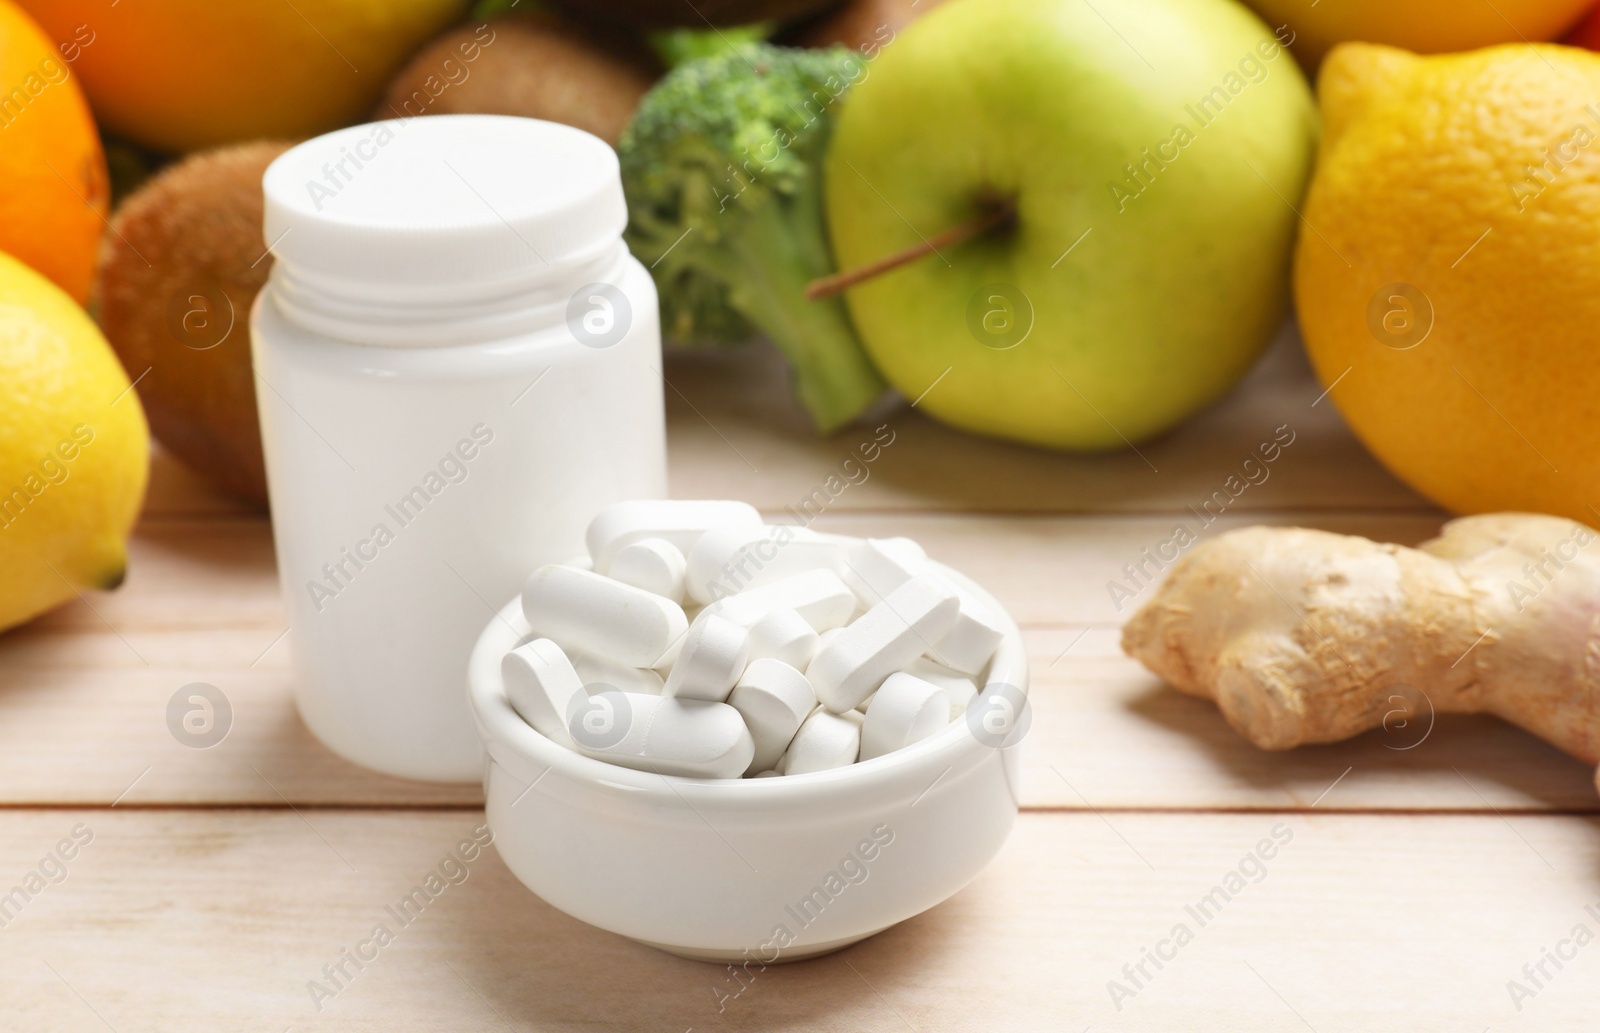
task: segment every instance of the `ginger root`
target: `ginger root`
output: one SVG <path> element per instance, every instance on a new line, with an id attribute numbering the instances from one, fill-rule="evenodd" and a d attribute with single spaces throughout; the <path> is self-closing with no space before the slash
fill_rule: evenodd
<path id="1" fill-rule="evenodd" d="M 1571 520 L 1507 512 L 1453 520 L 1437 537 L 1414 549 L 1309 529 L 1250 527 L 1197 544 L 1123 629 L 1122 649 L 1179 690 L 1215 700 L 1229 724 L 1259 748 L 1274 750 L 1342 740 L 1381 725 L 1400 699 L 1441 712 L 1490 713 L 1533 733 L 1589 764 L 1600 762 L 1600 549 L 1596 532 Z"/>

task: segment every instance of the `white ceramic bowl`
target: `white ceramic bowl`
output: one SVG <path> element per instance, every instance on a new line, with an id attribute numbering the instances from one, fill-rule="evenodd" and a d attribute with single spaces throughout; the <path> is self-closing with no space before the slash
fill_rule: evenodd
<path id="1" fill-rule="evenodd" d="M 500 678 L 501 656 L 531 635 L 515 599 L 488 623 L 471 656 L 469 674 L 472 709 L 487 750 L 485 777 L 486 811 L 498 851 L 514 874 L 539 897 L 577 919 L 678 955 L 708 960 L 790 961 L 839 949 L 935 906 L 968 884 L 1001 848 L 1018 809 L 1018 740 L 1026 730 L 1027 658 L 1018 628 L 1005 616 L 1006 635 L 989 669 L 980 706 L 936 736 L 901 751 L 840 769 L 786 777 L 716 780 L 667 777 L 599 762 L 550 742 L 512 710 Z M 1003 613 L 993 598 L 967 578 L 941 565 L 939 570 Z"/>

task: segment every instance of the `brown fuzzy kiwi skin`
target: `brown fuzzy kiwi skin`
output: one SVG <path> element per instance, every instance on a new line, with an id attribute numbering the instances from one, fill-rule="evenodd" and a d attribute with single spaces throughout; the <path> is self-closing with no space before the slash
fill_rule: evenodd
<path id="1" fill-rule="evenodd" d="M 263 140 L 190 155 L 145 183 L 116 210 L 102 244 L 95 291 L 101 328 L 136 385 L 153 431 L 162 446 L 216 487 L 259 503 L 267 500 L 250 346 L 249 313 L 272 265 L 262 233 L 262 176 L 268 164 L 292 144 Z"/>
<path id="2" fill-rule="evenodd" d="M 831 8 L 787 26 L 772 40 L 783 45 L 817 48 L 841 45 L 854 49 L 870 58 L 876 56 L 877 50 L 890 44 L 897 34 L 916 20 L 941 4 L 945 0 L 850 0 L 844 4 Z"/>
<path id="3" fill-rule="evenodd" d="M 552 0 L 552 4 L 574 17 L 637 28 L 703 27 L 707 24 L 718 26 L 738 26 L 764 21 L 780 21 L 798 18 L 836 4 L 838 0 L 695 0 L 693 4 L 680 0 Z"/>
<path id="4" fill-rule="evenodd" d="M 502 17 L 486 24 L 461 26 L 442 35 L 418 53 L 397 75 L 373 116 L 378 119 L 405 118 L 429 114 L 505 114 L 555 121 L 583 129 L 616 146 L 637 105 L 662 72 L 653 54 L 640 43 L 604 27 L 581 26 L 550 12 Z"/>

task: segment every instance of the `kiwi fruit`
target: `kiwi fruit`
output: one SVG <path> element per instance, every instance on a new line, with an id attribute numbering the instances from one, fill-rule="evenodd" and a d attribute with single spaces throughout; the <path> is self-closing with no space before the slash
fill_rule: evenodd
<path id="1" fill-rule="evenodd" d="M 726 27 L 765 21 L 779 21 L 797 18 L 838 4 L 838 0 L 694 0 L 693 4 L 680 0 L 565 0 L 548 0 L 552 5 L 561 8 L 574 17 L 640 28 L 703 27 L 707 24 Z"/>
<path id="2" fill-rule="evenodd" d="M 267 494 L 257 415 L 249 330 L 249 311 L 273 263 L 263 238 L 262 172 L 290 143 L 263 140 L 194 154 L 164 169 L 133 192 L 113 215 L 102 245 L 95 286 L 100 326 L 136 385 L 155 437 L 166 449 L 214 486 L 264 504 Z"/>
<path id="3" fill-rule="evenodd" d="M 451 30 L 423 49 L 397 74 L 374 116 L 378 118 L 407 118 L 421 115 L 474 113 L 516 115 L 558 122 L 586 130 L 615 146 L 639 102 L 662 71 L 653 54 L 639 42 L 604 27 L 580 26 L 555 14 L 541 11 Z"/>
<path id="4" fill-rule="evenodd" d="M 810 16 L 785 27 L 773 40 L 784 45 L 816 48 L 843 45 L 874 58 L 878 49 L 889 44 L 897 34 L 918 18 L 940 5 L 944 0 L 850 0 L 841 5 Z"/>

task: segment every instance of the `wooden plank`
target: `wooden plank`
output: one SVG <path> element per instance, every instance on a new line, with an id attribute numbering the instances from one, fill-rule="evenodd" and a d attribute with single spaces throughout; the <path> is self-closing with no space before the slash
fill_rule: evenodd
<path id="1" fill-rule="evenodd" d="M 1004 851 L 976 881 L 945 904 L 835 956 L 757 971 L 738 998 L 717 1003 L 736 986 L 725 968 L 671 957 L 570 920 L 520 888 L 491 849 L 408 926 L 398 927 L 383 909 L 416 886 L 482 818 L 477 812 L 128 812 L 118 811 L 0 813 L 0 883 L 19 881 L 79 823 L 94 837 L 66 866 L 67 876 L 26 903 L 0 936 L 0 1030 L 157 1032 L 182 1014 L 186 1028 L 214 1030 L 916 1030 L 920 1031 L 1063 1030 L 1483 1030 L 1565 1031 L 1590 1028 L 1599 997 L 1586 944 L 1517 1006 L 1506 986 L 1581 926 L 1595 934 L 1599 842 L 1592 822 L 1569 817 L 1528 818 L 1311 815 L 1025 814 Z M 316 1011 L 307 984 L 382 921 L 396 925 L 393 942 Z M 1150 947 L 1168 954 L 1161 968 L 1127 975 Z M 1275 831 L 1282 843 L 1267 860 L 1243 860 Z M 1244 866 L 1227 899 L 1213 889 Z M 1167 939 L 1181 923 L 1193 936 L 1180 947 Z M 1204 924 L 1190 911 L 1212 894 Z M 1113 999 L 1113 979 L 1131 991 Z"/>
<path id="2" fill-rule="evenodd" d="M 269 631 L 137 632 L 131 639 L 155 666 L 140 665 L 121 641 L 107 632 L 24 631 L 0 641 L 0 803 L 48 804 L 207 805 L 324 805 L 465 804 L 481 799 L 477 786 L 438 786 L 385 778 L 339 760 L 313 739 L 295 714 L 286 643 L 261 651 Z M 1023 758 L 1022 800 L 1026 807 L 1111 810 L 1151 808 L 1302 809 L 1313 802 L 1336 809 L 1545 810 L 1600 811 L 1591 771 L 1533 737 L 1490 718 L 1444 717 L 1429 731 L 1421 723 L 1341 744 L 1279 753 L 1260 752 L 1228 728 L 1213 705 L 1173 692 L 1117 650 L 1115 627 L 1028 629 L 1034 686 Z M 167 727 L 166 708 L 174 693 L 197 681 L 217 686 L 230 701 L 233 725 L 224 742 L 206 751 L 187 748 Z"/>
<path id="3" fill-rule="evenodd" d="M 668 367 L 670 484 L 678 497 L 735 497 L 771 510 L 796 503 L 832 475 L 866 477 L 837 497 L 838 509 L 1012 512 L 1145 512 L 1199 506 L 1232 476 L 1265 478 L 1238 495 L 1231 504 L 1240 511 L 1369 509 L 1414 510 L 1428 505 L 1384 471 L 1355 439 L 1313 377 L 1292 327 L 1288 328 L 1258 367 L 1228 397 L 1154 441 L 1103 455 L 1074 455 L 986 439 L 939 424 L 901 401 L 889 403 L 857 428 L 819 439 L 793 400 L 786 372 L 775 353 L 761 345 L 741 352 L 680 354 Z M 893 433 L 893 443 L 868 464 L 844 465 L 880 424 Z M 1280 426 L 1294 439 L 1272 462 L 1242 468 Z"/>
<path id="4" fill-rule="evenodd" d="M 31 804 L 105 804 L 125 793 L 127 804 L 320 804 L 471 803 L 480 797 L 473 786 L 440 787 L 383 778 L 337 760 L 312 738 L 294 714 L 289 656 L 294 637 L 281 618 L 268 531 L 260 522 L 199 522 L 146 528 L 136 540 L 129 584 L 0 637 L 0 801 Z M 1486 718 L 1447 718 L 1417 746 L 1410 731 L 1372 734 L 1352 743 L 1272 755 L 1257 751 L 1228 729 L 1212 705 L 1168 691 L 1116 648 L 1118 614 L 1103 586 L 1123 561 L 1167 532 L 1161 518 L 1070 518 L 859 514 L 823 518 L 818 525 L 861 535 L 908 533 L 994 589 L 1027 627 L 1036 688 L 1022 794 L 1028 806 L 1078 808 L 1273 808 L 1305 805 L 1347 771 L 1326 805 L 1347 808 L 1549 809 L 1590 810 L 1600 806 L 1589 772 L 1533 738 Z M 201 752 L 183 746 L 166 727 L 166 704 L 181 688 L 197 681 L 218 686 L 232 703 L 235 725 L 221 745 Z M 1433 532 L 1432 520 L 1418 516 L 1333 517 L 1323 514 L 1323 525 L 1412 541 Z"/>
<path id="5" fill-rule="evenodd" d="M 119 799 L 125 806 L 242 804 L 277 806 L 285 804 L 406 805 L 469 804 L 482 800 L 477 784 L 441 785 L 390 778 L 346 762 L 322 746 L 303 725 L 294 707 L 287 670 L 209 669 L 140 669 L 115 672 L 57 671 L 34 676 L 6 677 L 0 716 L 0 793 L 5 803 L 105 805 Z M 194 749 L 174 734 L 168 722 L 168 704 L 176 696 L 185 701 L 196 682 L 220 687 L 231 709 L 231 727 L 221 743 L 208 749 Z"/>
<path id="6" fill-rule="evenodd" d="M 1436 533 L 1444 516 L 1429 511 L 1402 514 L 1293 512 L 1264 514 L 1226 513 L 1206 528 L 1193 515 L 1115 516 L 978 515 L 925 513 L 838 513 L 829 510 L 811 524 L 819 529 L 864 536 L 908 535 L 920 541 L 931 555 L 962 570 L 987 586 L 1023 624 L 1115 623 L 1126 617 L 1135 603 L 1126 602 L 1119 613 L 1108 583 L 1126 581 L 1125 565 L 1142 561 L 1142 552 L 1170 539 L 1180 522 L 1204 536 L 1255 523 L 1312 526 L 1411 545 Z M 279 601 L 270 528 L 261 520 L 154 522 L 142 528 L 131 543 L 128 581 L 115 593 L 89 593 L 89 603 L 74 602 L 38 620 L 39 627 L 114 630 L 138 648 L 136 633 L 151 629 L 261 628 L 269 641 L 285 626 Z"/>
<path id="7" fill-rule="evenodd" d="M 1212 703 L 1178 693 L 1120 652 L 1116 627 L 1030 629 L 1027 633 L 1033 682 L 1031 722 L 1024 745 L 1022 798 L 1029 807 L 1095 808 L 1290 809 L 1407 810 L 1600 811 L 1593 770 L 1532 736 L 1490 717 L 1453 715 L 1402 720 L 1344 743 L 1278 752 L 1259 751 L 1230 728 Z"/>
<path id="8" fill-rule="evenodd" d="M 36 620 L 34 627 L 109 630 L 128 638 L 135 632 L 156 629 L 260 628 L 268 632 L 264 645 L 284 627 L 270 526 L 261 518 L 225 520 L 150 521 L 141 526 L 128 544 L 129 561 L 126 582 L 115 592 L 86 592 L 84 601 L 75 601 Z"/>
<path id="9" fill-rule="evenodd" d="M 1235 476 L 1260 479 L 1231 502 L 1238 511 L 1370 509 L 1425 510 L 1426 503 L 1387 474 L 1353 437 L 1311 372 L 1291 326 L 1282 337 L 1254 371 L 1227 397 L 1155 441 L 1100 456 L 1074 455 L 996 441 L 944 426 L 894 398 L 855 427 L 826 438 L 817 436 L 793 398 L 786 367 L 776 352 L 764 343 L 736 350 L 673 354 L 666 367 L 670 488 L 677 497 L 740 498 L 772 511 L 797 503 L 833 476 L 856 482 L 833 502 L 839 510 L 924 510 L 1002 512 L 1150 512 L 1199 506 Z M 255 510 L 210 489 L 168 456 L 157 453 L 146 519 L 233 518 Z M 1294 441 L 1270 462 L 1243 469 L 1259 447 L 1285 425 Z M 857 446 L 870 441 L 877 426 L 887 427 L 893 443 L 862 464 Z"/>

